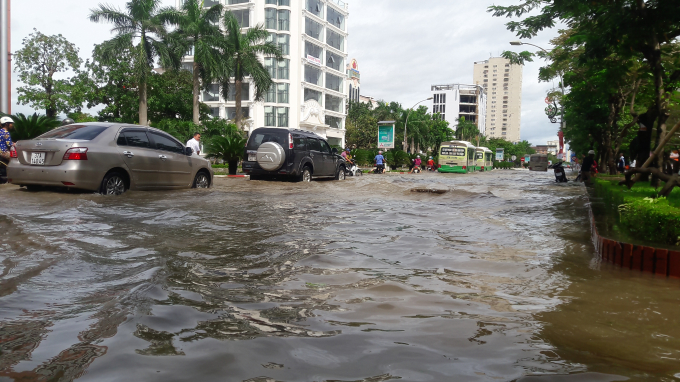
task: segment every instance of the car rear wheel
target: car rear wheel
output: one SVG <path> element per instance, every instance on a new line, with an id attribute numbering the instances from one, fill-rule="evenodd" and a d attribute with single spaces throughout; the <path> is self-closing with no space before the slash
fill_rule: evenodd
<path id="1" fill-rule="evenodd" d="M 192 188 L 200 188 L 205 189 L 210 187 L 210 182 L 209 175 L 204 172 L 205 171 L 201 171 L 199 172 L 198 172 L 193 183 Z"/>
<path id="2" fill-rule="evenodd" d="M 120 195 L 124 193 L 127 189 L 125 177 L 121 173 L 117 172 L 111 172 L 106 175 L 103 180 L 100 189 L 100 193 L 104 195 Z"/>

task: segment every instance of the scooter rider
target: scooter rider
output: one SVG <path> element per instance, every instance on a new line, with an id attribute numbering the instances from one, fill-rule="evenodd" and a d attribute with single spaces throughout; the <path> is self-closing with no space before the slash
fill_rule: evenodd
<path id="1" fill-rule="evenodd" d="M 9 163 L 10 159 L 10 152 L 14 145 L 11 138 L 10 134 L 10 130 L 14 129 L 14 124 L 13 119 L 7 116 L 3 116 L 5 117 L 0 118 L 0 182 L 2 183 L 6 182 L 6 168 Z"/>
<path id="2" fill-rule="evenodd" d="M 382 151 L 379 151 L 374 160 L 375 160 L 376 168 L 377 172 L 382 174 L 385 170 L 385 159 Z"/>

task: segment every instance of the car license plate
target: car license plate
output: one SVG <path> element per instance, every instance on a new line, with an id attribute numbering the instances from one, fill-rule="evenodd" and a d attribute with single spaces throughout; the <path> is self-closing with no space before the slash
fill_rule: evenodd
<path id="1" fill-rule="evenodd" d="M 35 152 L 31 153 L 31 165 L 44 165 L 45 163 L 45 152 Z"/>
<path id="2" fill-rule="evenodd" d="M 257 159 L 256 155 L 248 155 L 248 161 L 254 162 L 258 160 Z"/>

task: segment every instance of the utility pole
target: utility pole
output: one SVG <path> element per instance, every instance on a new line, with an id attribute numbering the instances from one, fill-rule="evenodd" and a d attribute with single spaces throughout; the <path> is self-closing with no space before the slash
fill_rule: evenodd
<path id="1" fill-rule="evenodd" d="M 10 0 L 0 0 L 0 111 L 11 115 L 11 33 Z"/>

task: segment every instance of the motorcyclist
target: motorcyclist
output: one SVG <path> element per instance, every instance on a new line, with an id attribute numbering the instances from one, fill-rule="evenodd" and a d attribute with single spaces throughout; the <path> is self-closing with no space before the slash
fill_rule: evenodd
<path id="1" fill-rule="evenodd" d="M 377 172 L 382 174 L 385 170 L 385 159 L 382 151 L 378 151 L 378 155 L 375 156 L 374 161 L 375 159 L 376 168 Z"/>
<path id="2" fill-rule="evenodd" d="M 428 160 L 427 165 L 429 171 L 435 171 L 434 162 L 433 158 L 431 155 Z"/>
<path id="3" fill-rule="evenodd" d="M 6 167 L 9 163 L 10 159 L 10 151 L 13 149 L 14 145 L 10 134 L 10 130 L 14 129 L 14 122 L 12 118 L 7 116 L 3 116 L 0 120 L 0 183 L 4 183 L 6 178 Z"/>

